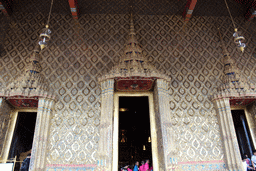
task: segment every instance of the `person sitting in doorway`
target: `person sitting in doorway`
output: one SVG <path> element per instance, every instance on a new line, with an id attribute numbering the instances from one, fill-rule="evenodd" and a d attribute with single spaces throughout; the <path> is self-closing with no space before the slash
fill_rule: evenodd
<path id="1" fill-rule="evenodd" d="M 242 161 L 243 165 L 243 171 L 252 171 L 255 169 L 249 165 L 248 162 L 247 158 L 245 157 L 243 157 L 243 163 Z"/>
<path id="2" fill-rule="evenodd" d="M 144 167 L 144 171 L 149 171 L 149 160 L 147 159 L 145 164 Z"/>
<path id="3" fill-rule="evenodd" d="M 253 154 L 251 158 L 251 162 L 254 169 L 256 169 L 256 151 L 253 151 Z"/>
<path id="4" fill-rule="evenodd" d="M 137 161 L 136 160 L 135 165 L 133 171 L 138 171 L 139 167 L 138 169 L 139 165 L 139 162 Z"/>
<path id="5" fill-rule="evenodd" d="M 128 170 L 128 165 L 127 165 L 123 167 L 122 166 L 121 171 L 128 171 L 127 168 Z"/>
<path id="6" fill-rule="evenodd" d="M 125 165 L 122 169 L 121 167 L 121 171 L 132 171 L 129 167 L 129 165 Z"/>
<path id="7" fill-rule="evenodd" d="M 145 165 L 144 161 L 141 161 L 141 166 L 139 167 L 139 171 L 144 171 L 144 163 Z"/>
<path id="8" fill-rule="evenodd" d="M 247 164 L 251 167 L 253 167 L 252 164 L 251 160 L 246 153 L 245 155 L 244 153 L 244 156 L 246 159 Z"/>
<path id="9" fill-rule="evenodd" d="M 28 171 L 29 169 L 31 154 L 30 152 L 24 160 L 23 159 L 22 165 L 20 169 L 20 171 Z"/>
<path id="10" fill-rule="evenodd" d="M 153 163 L 152 165 L 149 170 L 149 171 L 153 171 Z"/>

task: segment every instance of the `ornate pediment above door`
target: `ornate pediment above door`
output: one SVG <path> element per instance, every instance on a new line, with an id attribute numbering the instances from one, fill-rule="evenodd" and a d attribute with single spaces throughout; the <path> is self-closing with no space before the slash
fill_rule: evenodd
<path id="1" fill-rule="evenodd" d="M 55 98 L 54 93 L 51 91 L 47 81 L 40 72 L 41 72 L 42 69 L 40 63 L 40 47 L 41 46 L 37 45 L 31 57 L 30 56 L 30 60 L 23 73 L 21 73 L 20 77 L 16 80 L 12 82 L 6 87 L 4 89 L 0 90 L 0 97 L 2 97 L 8 101 L 13 107 L 24 108 L 37 108 L 38 104 L 39 98 L 51 99 L 54 100 Z"/>
<path id="2" fill-rule="evenodd" d="M 156 79 L 163 79 L 169 81 L 172 79 L 165 74 L 164 74 L 159 71 L 150 63 L 148 61 L 143 54 L 141 47 L 137 41 L 135 32 L 134 27 L 133 19 L 131 16 L 129 37 L 127 42 L 125 46 L 124 53 L 120 60 L 120 62 L 112 68 L 109 72 L 102 75 L 99 79 L 99 83 L 108 79 L 115 79 L 115 91 L 148 91 L 153 90 L 154 84 Z"/>

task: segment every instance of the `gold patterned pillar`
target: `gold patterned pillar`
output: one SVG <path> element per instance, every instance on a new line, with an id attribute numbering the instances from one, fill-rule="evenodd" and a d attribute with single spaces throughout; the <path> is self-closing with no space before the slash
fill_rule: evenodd
<path id="1" fill-rule="evenodd" d="M 38 108 L 37 115 L 36 124 L 33 142 L 31 159 L 30 163 L 30 167 L 29 170 L 32 171 L 41 171 L 45 170 L 45 163 L 46 157 L 47 143 L 49 131 L 49 127 L 51 118 L 51 116 L 53 113 L 54 105 L 55 103 L 53 99 L 40 98 L 38 104 Z"/>
<path id="2" fill-rule="evenodd" d="M 154 103 L 156 107 L 155 109 L 156 113 L 157 134 L 157 140 L 158 138 L 157 146 L 158 144 L 159 162 L 159 169 L 162 170 L 168 170 L 168 156 L 170 156 L 171 151 L 171 147 L 174 145 L 172 141 L 172 136 L 170 131 L 171 123 L 170 110 L 169 103 L 168 84 L 170 83 L 163 79 L 157 79 L 156 82 L 154 93 Z"/>
<path id="3" fill-rule="evenodd" d="M 9 127 L 12 120 L 11 113 L 12 113 L 12 109 L 6 102 L 3 98 L 0 98 L 0 160 L 4 163 L 5 163 L 8 157 L 9 148 L 11 143 L 11 137 L 8 137 L 13 135 L 9 133 L 9 132 L 14 129 L 13 127 L 13 129 Z"/>
<path id="4" fill-rule="evenodd" d="M 224 149 L 226 160 L 226 165 L 228 169 L 228 170 L 237 171 L 241 171 L 242 169 L 242 161 L 240 156 L 240 152 L 238 144 L 235 130 L 233 121 L 230 107 L 229 98 L 220 98 L 222 99 L 218 99 L 214 100 L 214 101 L 218 115 L 219 123 L 222 136 L 223 143 L 224 145 Z"/>
<path id="5" fill-rule="evenodd" d="M 113 111 L 114 107 L 113 103 L 114 99 L 114 79 L 108 79 L 106 80 L 101 82 L 102 95 L 101 114 L 100 133 L 100 137 L 98 153 L 99 158 L 98 163 L 100 169 L 98 170 L 111 171 L 112 167 L 113 155 Z"/>

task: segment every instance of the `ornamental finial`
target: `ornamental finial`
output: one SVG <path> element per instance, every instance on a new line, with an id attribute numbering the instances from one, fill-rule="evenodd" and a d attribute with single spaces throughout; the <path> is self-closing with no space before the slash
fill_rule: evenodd
<path id="1" fill-rule="evenodd" d="M 132 35 L 135 35 L 135 32 L 133 19 L 133 15 L 131 12 L 130 23 L 130 33 L 128 34 Z"/>

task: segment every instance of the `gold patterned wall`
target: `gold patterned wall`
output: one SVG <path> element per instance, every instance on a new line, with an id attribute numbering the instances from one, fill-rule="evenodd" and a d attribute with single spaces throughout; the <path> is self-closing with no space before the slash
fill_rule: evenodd
<path id="1" fill-rule="evenodd" d="M 217 117 L 212 103 L 209 99 L 209 95 L 215 91 L 220 82 L 223 71 L 222 56 L 217 28 L 219 24 L 228 50 L 237 62 L 238 66 L 247 78 L 255 81 L 256 76 L 255 33 L 255 21 L 248 23 L 243 22 L 244 18 L 235 18 L 236 22 L 240 24 L 239 30 L 242 30 L 248 43 L 243 55 L 235 49 L 232 37 L 233 29 L 229 17 L 201 17 L 195 16 L 185 25 L 182 16 L 152 15 L 135 15 L 135 29 L 144 53 L 155 67 L 172 78 L 169 91 L 172 124 L 172 128 L 175 145 L 174 155 L 179 165 L 192 165 L 204 161 L 217 161 L 217 163 L 224 163 L 222 144 Z M 114 15 L 102 14 L 81 15 L 77 23 L 70 15 L 53 14 L 49 27 L 53 31 L 50 45 L 42 51 L 42 72 L 49 81 L 51 86 L 58 98 L 54 113 L 51 120 L 50 137 L 47 154 L 47 165 L 49 170 L 59 167 L 69 167 L 84 164 L 93 166 L 96 162 L 99 137 L 101 90 L 96 78 L 105 71 L 110 70 L 113 65 L 119 61 L 128 34 L 129 24 L 129 15 L 118 14 Z M 19 13 L 12 16 L 9 23 L 5 28 L 5 38 L 2 45 L 4 49 L 1 53 L 0 60 L 0 83 L 1 87 L 17 78 L 18 74 L 22 72 L 35 45 L 40 31 L 44 26 L 45 18 L 41 13 Z"/>

